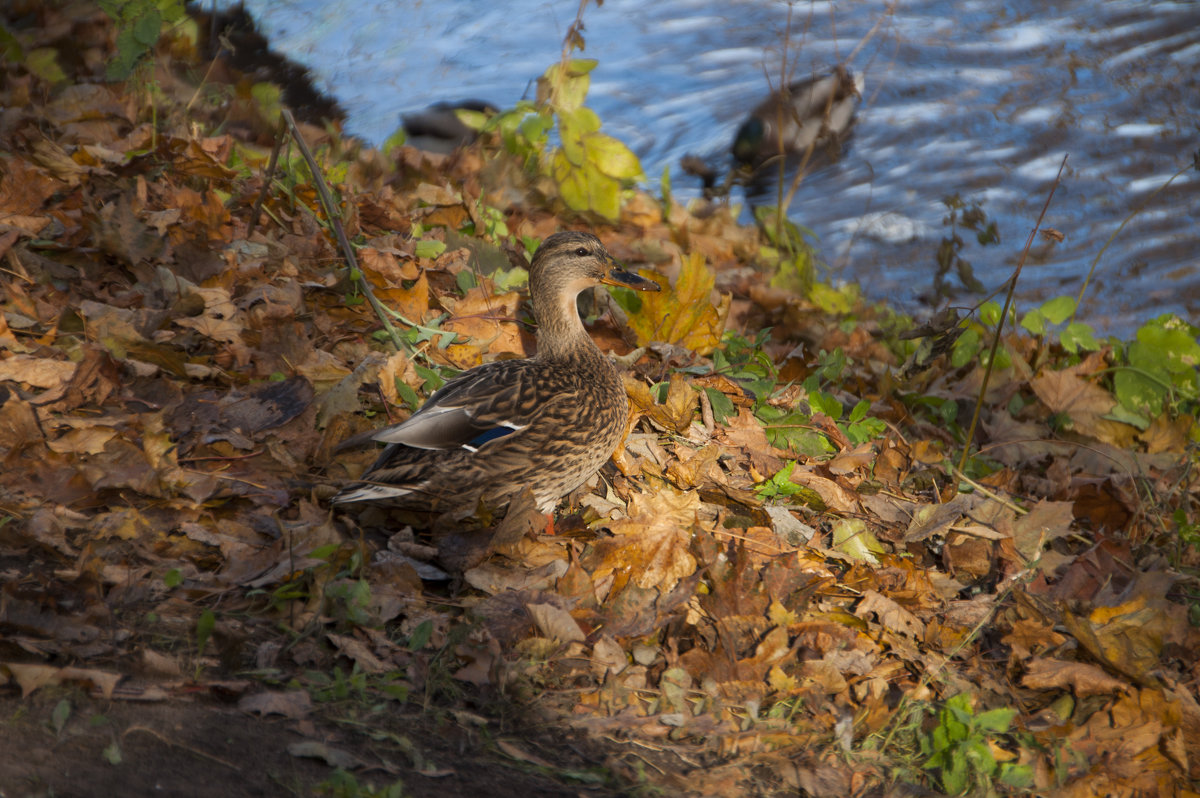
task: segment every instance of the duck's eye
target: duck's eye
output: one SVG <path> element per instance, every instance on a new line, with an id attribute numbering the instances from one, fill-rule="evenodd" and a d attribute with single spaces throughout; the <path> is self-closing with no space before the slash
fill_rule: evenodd
<path id="1" fill-rule="evenodd" d="M 584 247 L 580 247 L 575 250 L 575 255 L 581 257 L 586 257 L 589 253 L 588 249 Z"/>

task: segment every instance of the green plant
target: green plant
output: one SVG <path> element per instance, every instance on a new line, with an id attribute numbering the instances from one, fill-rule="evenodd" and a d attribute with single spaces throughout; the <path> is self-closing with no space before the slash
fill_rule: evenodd
<path id="1" fill-rule="evenodd" d="M 816 235 L 810 229 L 799 226 L 778 212 L 778 207 L 762 206 L 753 209 L 757 224 L 767 238 L 769 246 L 761 249 L 760 256 L 775 266 L 775 273 L 771 280 L 771 286 L 790 290 L 807 297 L 814 287 L 817 261 L 817 255 L 812 242 L 816 240 Z"/>
<path id="2" fill-rule="evenodd" d="M 106 76 L 110 81 L 121 81 L 127 79 L 142 60 L 158 42 L 164 23 L 174 23 L 184 18 L 185 12 L 183 0 L 99 0 L 99 6 L 113 21 L 117 31 L 117 56 L 107 65 Z"/>
<path id="3" fill-rule="evenodd" d="M 1075 353 L 1081 350 L 1094 351 L 1100 348 L 1090 325 L 1073 321 L 1078 301 L 1072 297 L 1060 296 L 1047 301 L 1040 306 L 1026 313 L 1020 320 L 1020 326 L 1036 336 L 1043 338 L 1052 332 L 1052 326 L 1067 324 L 1059 334 L 1060 344 L 1069 352 Z"/>
<path id="4" fill-rule="evenodd" d="M 316 794 L 333 798 L 402 798 L 406 795 L 402 781 L 398 780 L 389 785 L 378 788 L 369 783 L 360 783 L 352 773 L 339 768 L 335 771 L 331 777 L 316 786 Z"/>
<path id="5" fill-rule="evenodd" d="M 590 85 L 590 74 L 597 64 L 596 60 L 571 58 L 571 52 L 583 49 L 582 22 L 583 3 L 565 39 L 562 60 L 548 68 L 539 79 L 536 102 L 521 101 L 515 108 L 495 116 L 484 128 L 497 130 L 506 149 L 522 158 L 527 168 L 552 178 L 566 206 L 574 211 L 594 213 L 611 221 L 619 217 L 621 188 L 643 176 L 641 164 L 636 155 L 621 142 L 600 132 L 601 122 L 598 116 L 584 104 Z M 559 146 L 549 150 L 551 129 L 557 130 Z"/>
<path id="6" fill-rule="evenodd" d="M 971 696 L 961 693 L 947 700 L 937 717 L 937 725 L 921 738 L 922 754 L 927 757 L 923 767 L 928 770 L 937 770 L 943 790 L 951 794 L 964 794 L 969 791 L 979 794 L 991 792 L 994 780 L 1013 788 L 1026 788 L 1033 785 L 1033 772 L 1031 766 L 998 761 L 996 754 L 1007 755 L 995 742 L 995 738 L 1007 733 L 1018 711 L 1010 708 L 997 708 L 976 714 Z"/>
<path id="7" fill-rule="evenodd" d="M 935 275 L 934 288 L 936 295 L 943 296 L 949 292 L 944 279 L 951 271 L 955 272 L 963 286 L 974 293 L 984 293 L 985 288 L 974 275 L 972 264 L 962 256 L 966 244 L 958 232 L 961 228 L 975 233 L 976 240 L 982 247 L 1001 243 L 996 223 L 988 220 L 978 201 L 968 204 L 956 193 L 942 199 L 949 212 L 942 222 L 950 227 L 949 235 L 943 238 L 935 257 L 938 269 Z"/>
<path id="8" fill-rule="evenodd" d="M 1171 314 L 1166 314 L 1143 324 L 1136 333 L 1136 339 L 1125 347 L 1113 379 L 1114 392 L 1120 406 L 1125 412 L 1121 419 L 1145 429 L 1152 420 L 1168 409 L 1176 413 L 1189 409 L 1195 412 L 1195 405 L 1200 396 L 1200 329 Z M 1193 428 L 1193 439 L 1200 438 Z"/>

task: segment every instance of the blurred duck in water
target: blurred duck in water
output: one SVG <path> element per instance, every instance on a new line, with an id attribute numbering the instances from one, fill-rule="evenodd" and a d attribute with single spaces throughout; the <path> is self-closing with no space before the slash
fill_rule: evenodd
<path id="1" fill-rule="evenodd" d="M 842 142 L 850 131 L 864 84 L 861 76 L 855 76 L 845 67 L 838 67 L 829 73 L 794 82 L 785 88 L 774 92 L 750 113 L 736 133 L 731 149 L 737 163 L 755 170 L 776 157 L 803 157 L 810 151 L 837 159 Z"/>
<path id="2" fill-rule="evenodd" d="M 834 160 L 840 155 L 842 144 L 849 135 L 864 84 L 862 77 L 853 75 L 847 68 L 838 66 L 829 73 L 794 82 L 785 88 L 774 92 L 751 112 L 738 128 L 730 149 L 735 161 L 735 168 L 722 186 L 717 186 L 719 171 L 699 155 L 688 154 L 681 161 L 683 172 L 701 178 L 707 198 L 726 195 L 732 183 L 755 182 L 753 173 L 781 157 L 788 159 L 804 158 L 811 151 L 813 157 Z"/>
<path id="3" fill-rule="evenodd" d="M 406 135 L 406 144 L 429 152 L 449 153 L 458 147 L 473 142 L 478 135 L 478 131 L 463 121 L 459 111 L 489 117 L 497 113 L 498 109 L 488 102 L 479 100 L 466 100 L 457 102 L 439 102 L 419 112 L 402 116 L 402 125 Z"/>

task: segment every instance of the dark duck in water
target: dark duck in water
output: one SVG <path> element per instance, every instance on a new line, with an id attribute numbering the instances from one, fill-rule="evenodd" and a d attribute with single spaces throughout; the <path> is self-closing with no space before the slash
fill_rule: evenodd
<path id="1" fill-rule="evenodd" d="M 862 76 L 855 76 L 846 68 L 838 67 L 829 73 L 794 82 L 785 88 L 774 92 L 750 113 L 736 133 L 731 149 L 736 162 L 756 169 L 772 158 L 803 156 L 811 149 L 815 154 L 837 155 L 841 144 L 850 131 L 863 87 Z"/>

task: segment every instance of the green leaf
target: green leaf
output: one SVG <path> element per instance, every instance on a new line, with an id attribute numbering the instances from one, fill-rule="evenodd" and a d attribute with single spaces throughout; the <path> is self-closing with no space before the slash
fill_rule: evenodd
<path id="1" fill-rule="evenodd" d="M 414 364 L 414 368 L 419 376 L 423 379 L 423 388 L 427 393 L 432 393 L 444 385 L 445 381 L 439 372 L 418 364 Z"/>
<path id="2" fill-rule="evenodd" d="M 847 285 L 840 289 L 821 282 L 813 284 L 809 298 L 814 304 L 827 313 L 836 314 L 848 313 L 857 301 L 857 290 L 852 286 Z"/>
<path id="3" fill-rule="evenodd" d="M 583 106 L 570 111 L 559 112 L 559 129 L 563 155 L 575 167 L 584 167 L 590 159 L 588 151 L 591 134 L 600 128 L 600 120 L 594 112 Z"/>
<path id="4" fill-rule="evenodd" d="M 1200 343 L 1196 342 L 1200 330 L 1169 313 L 1145 324 L 1137 331 L 1137 341 L 1130 346 L 1129 357 L 1131 364 L 1155 372 L 1160 372 L 1184 378 L 1170 380 L 1187 398 L 1196 398 L 1197 375 L 1200 364 Z"/>
<path id="5" fill-rule="evenodd" d="M 410 636 L 407 646 L 409 651 L 418 651 L 424 648 L 432 637 L 433 625 L 431 620 L 426 619 L 418 625 Z"/>
<path id="6" fill-rule="evenodd" d="M 24 58 L 24 51 L 16 37 L 4 26 L 0 24 L 0 60 L 12 62 L 21 62 Z"/>
<path id="7" fill-rule="evenodd" d="M 66 699 L 61 699 L 56 705 L 52 712 L 51 719 L 56 735 L 61 735 L 66 724 L 70 717 L 72 711 L 72 707 L 70 701 Z"/>
<path id="8" fill-rule="evenodd" d="M 1079 322 L 1072 322 L 1066 326 L 1060 336 L 1060 343 L 1068 352 L 1075 353 L 1081 350 L 1095 351 L 1101 348 L 1095 338 L 1093 330 L 1089 325 Z"/>
<path id="9" fill-rule="evenodd" d="M 1053 324 L 1062 324 L 1076 312 L 1076 299 L 1069 296 L 1061 296 L 1049 300 L 1042 305 L 1040 309 L 1041 314 Z"/>
<path id="10" fill-rule="evenodd" d="M 549 101 L 558 113 L 575 110 L 581 106 L 586 98 L 590 85 L 590 78 L 588 74 L 595 66 L 597 62 L 591 59 L 578 59 L 570 62 L 564 71 L 562 64 L 555 64 L 548 68 L 544 74 L 545 83 L 551 88 Z"/>
<path id="11" fill-rule="evenodd" d="M 1046 334 L 1046 324 L 1047 320 L 1041 309 L 1033 309 L 1024 315 L 1020 322 L 1020 326 L 1034 335 L 1040 336 Z"/>
<path id="12" fill-rule="evenodd" d="M 29 52 L 25 60 L 25 66 L 30 72 L 48 83 L 55 84 L 65 81 L 67 76 L 58 63 L 58 53 L 56 49 L 47 47 L 35 49 Z"/>
<path id="13" fill-rule="evenodd" d="M 404 145 L 408 139 L 403 127 L 400 127 L 387 137 L 381 145 L 381 150 L 384 154 L 389 156 L 399 147 Z"/>
<path id="14" fill-rule="evenodd" d="M 887 424 L 881 419 L 871 417 L 849 424 L 845 432 L 852 443 L 856 445 L 881 437 L 887 431 Z"/>
<path id="15" fill-rule="evenodd" d="M 955 368 L 959 368 L 975 360 L 980 350 L 981 344 L 981 338 L 978 330 L 969 327 L 959 337 L 953 345 L 951 352 L 951 363 Z"/>
<path id="16" fill-rule="evenodd" d="M 844 410 L 840 402 L 830 394 L 820 391 L 809 393 L 808 399 L 811 410 L 814 414 L 819 412 L 824 414 L 836 421 L 841 418 Z"/>
<path id="17" fill-rule="evenodd" d="M 168 589 L 172 589 L 179 586 L 184 581 L 180 570 L 176 568 L 175 569 L 171 569 L 163 576 L 163 582 Z"/>
<path id="18" fill-rule="evenodd" d="M 1002 707 L 982 712 L 974 718 L 975 728 L 994 733 L 1003 733 L 1008 731 L 1018 711 L 1012 708 Z"/>
<path id="19" fill-rule="evenodd" d="M 420 403 L 420 399 L 414 389 L 397 377 L 394 381 L 396 390 L 399 397 L 410 410 L 416 410 Z"/>
<path id="20" fill-rule="evenodd" d="M 442 241 L 434 239 L 417 241 L 414 248 L 416 256 L 423 259 L 434 259 L 440 256 L 447 248 L 446 244 Z"/>
<path id="21" fill-rule="evenodd" d="M 995 326 L 1000 318 L 1001 310 L 1001 306 L 997 303 L 993 301 L 989 301 L 982 304 L 979 309 L 980 319 L 982 323 L 988 326 Z"/>
<path id="22" fill-rule="evenodd" d="M 1027 791 L 1035 785 L 1035 774 L 1032 765 L 1012 763 L 1005 763 L 1000 766 L 998 780 L 1005 785 L 1021 791 Z"/>
<path id="23" fill-rule="evenodd" d="M 728 419 L 737 415 L 737 411 L 732 401 L 727 395 L 718 389 L 707 387 L 704 390 L 713 411 L 714 420 L 719 424 L 725 424 Z"/>
<path id="24" fill-rule="evenodd" d="M 115 741 L 102 750 L 102 757 L 111 765 L 119 765 L 122 761 L 121 751 L 118 743 Z"/>
<path id="25" fill-rule="evenodd" d="M 202 652 L 215 627 L 215 615 L 212 610 L 206 609 L 201 614 L 196 625 L 196 648 L 197 652 Z"/>
<path id="26" fill-rule="evenodd" d="M 1121 406 L 1134 413 L 1152 419 L 1160 416 L 1168 391 L 1162 384 L 1141 372 L 1130 369 L 1121 369 L 1114 375 L 1114 386 L 1116 397 Z"/>
<path id="27" fill-rule="evenodd" d="M 867 528 L 865 522 L 857 519 L 841 519 L 835 523 L 832 530 L 833 548 L 847 555 L 852 559 L 874 564 L 879 563 L 876 555 L 885 553 L 883 547 L 875 537 Z"/>
<path id="28" fill-rule="evenodd" d="M 148 8 L 134 21 L 132 28 L 132 34 L 135 41 L 143 47 L 143 52 L 150 49 L 158 40 L 162 26 L 162 15 L 158 8 L 153 6 Z"/>

